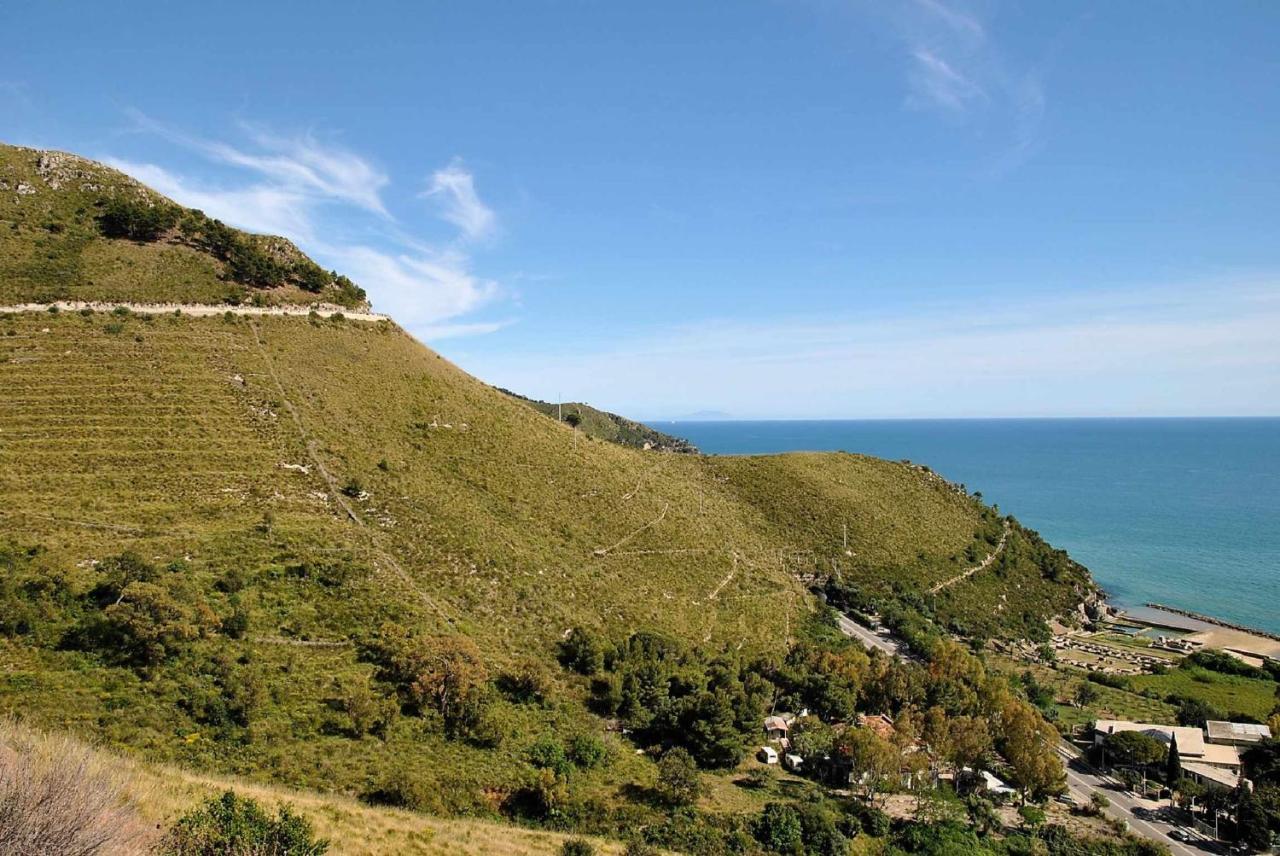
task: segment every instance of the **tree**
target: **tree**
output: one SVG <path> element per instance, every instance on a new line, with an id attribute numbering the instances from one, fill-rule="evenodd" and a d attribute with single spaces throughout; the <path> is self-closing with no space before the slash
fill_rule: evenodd
<path id="1" fill-rule="evenodd" d="M 1194 698 L 1183 698 L 1180 704 L 1176 716 L 1178 722 L 1180 726 L 1204 728 L 1207 720 L 1219 720 L 1224 718 L 1224 714 L 1203 700 Z"/>
<path id="2" fill-rule="evenodd" d="M 1238 792 L 1236 811 L 1237 841 L 1254 850 L 1260 851 L 1269 847 L 1271 842 L 1271 833 L 1269 828 L 1267 812 L 1256 794 L 1243 787 Z"/>
<path id="3" fill-rule="evenodd" d="M 684 748 L 676 747 L 665 753 L 659 762 L 655 790 L 661 799 L 673 806 L 692 805 L 702 793 L 703 788 L 697 765 L 692 756 Z"/>
<path id="4" fill-rule="evenodd" d="M 165 203 L 151 203 L 142 199 L 116 196 L 107 203 L 99 217 L 99 226 L 105 236 L 113 238 L 124 238 L 137 241 L 154 241 L 163 233 L 177 224 L 180 213 L 176 207 Z"/>
<path id="5" fill-rule="evenodd" d="M 690 708 L 686 730 L 686 741 L 693 756 L 702 767 L 721 768 L 736 766 L 745 754 L 744 737 L 737 727 L 731 699 L 724 693 L 704 692 L 698 696 Z"/>
<path id="6" fill-rule="evenodd" d="M 564 421 L 572 427 L 576 429 L 581 424 L 582 418 L 578 412 L 571 412 L 565 416 Z"/>
<path id="7" fill-rule="evenodd" d="M 1177 788 L 1183 777 L 1179 751 L 1177 743 L 1176 734 L 1174 734 L 1170 742 L 1165 763 L 1165 782 L 1171 788 Z"/>
<path id="8" fill-rule="evenodd" d="M 592 676 L 604 668 L 604 646 L 600 639 L 591 631 L 583 627 L 579 626 L 573 628 L 562 644 L 562 663 L 584 675 Z"/>
<path id="9" fill-rule="evenodd" d="M 114 637 L 117 647 L 129 661 L 146 666 L 158 664 L 216 624 L 216 617 L 206 608 L 193 608 L 177 600 L 163 586 L 145 582 L 132 582 L 125 586 L 117 602 L 104 609 L 108 639 Z"/>
<path id="10" fill-rule="evenodd" d="M 1167 760 L 1168 750 L 1162 741 L 1146 733 L 1135 731 L 1125 731 L 1107 735 L 1103 744 L 1108 761 L 1115 765 L 1147 768 Z"/>
<path id="11" fill-rule="evenodd" d="M 447 731 L 452 734 L 464 733 L 480 712 L 481 692 L 488 680 L 488 674 L 478 648 L 472 640 L 462 635 L 444 635 L 425 640 L 414 654 L 417 674 L 409 688 L 409 696 L 415 704 L 432 706 L 442 717 Z"/>
<path id="12" fill-rule="evenodd" d="M 1100 694 L 1095 685 L 1087 681 L 1079 683 L 1074 693 L 1074 700 L 1077 706 L 1082 708 L 1087 707 L 1092 704 L 1098 699 Z"/>
<path id="13" fill-rule="evenodd" d="M 310 823 L 287 806 L 282 807 L 275 817 L 268 815 L 255 800 L 238 796 L 231 790 L 211 799 L 179 819 L 165 838 L 160 851 L 168 856 L 224 856 L 228 854 L 287 854 L 291 856 L 320 856 L 328 850 L 328 841 L 315 839 Z"/>
<path id="14" fill-rule="evenodd" d="M 1066 776 L 1055 748 L 1059 737 L 1057 731 L 1034 710 L 1023 703 L 1010 699 L 1006 704 L 1000 718 L 1001 732 L 1000 749 L 1012 768 L 1013 777 L 1020 787 L 1024 800 L 1028 796 L 1039 796 L 1061 790 Z"/>
<path id="15" fill-rule="evenodd" d="M 794 854 L 794 856 L 803 856 L 805 850 L 803 842 L 801 820 L 798 812 L 790 805 L 779 803 L 767 803 L 763 809 L 759 818 L 755 821 L 753 830 L 755 838 L 767 851 L 780 854 Z"/>
<path id="16" fill-rule="evenodd" d="M 851 728 L 843 734 L 836 745 L 836 752 L 849 761 L 851 769 L 851 782 L 858 782 L 869 800 L 874 801 L 876 794 L 888 785 L 891 779 L 899 770 L 900 755 L 893 745 L 868 728 Z"/>
<path id="17" fill-rule="evenodd" d="M 990 725 L 986 720 L 976 717 L 963 716 L 951 718 L 948 733 L 950 744 L 949 759 L 957 769 L 966 767 L 976 770 L 986 769 L 993 747 L 993 743 Z"/>

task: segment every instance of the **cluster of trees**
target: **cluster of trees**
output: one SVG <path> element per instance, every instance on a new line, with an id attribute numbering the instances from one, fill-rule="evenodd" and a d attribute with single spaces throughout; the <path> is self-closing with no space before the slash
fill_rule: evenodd
<path id="1" fill-rule="evenodd" d="M 601 715 L 619 717 L 648 746 L 682 746 L 703 767 L 720 768 L 735 766 L 745 754 L 747 737 L 759 730 L 762 713 L 772 699 L 773 687 L 764 676 L 767 665 L 726 655 L 711 657 L 672 637 L 652 632 L 635 633 L 618 645 L 607 645 L 590 631 L 580 627 L 572 630 L 562 649 L 562 661 L 583 674 L 592 676 L 592 704 Z"/>
<path id="2" fill-rule="evenodd" d="M 562 646 L 562 663 L 592 678 L 592 701 L 602 714 L 618 716 L 646 746 L 683 748 L 702 767 L 719 768 L 735 765 L 760 732 L 763 716 L 771 711 L 810 711 L 792 733 L 793 742 L 814 776 L 854 774 L 868 796 L 901 780 L 901 774 L 946 768 L 990 769 L 1002 758 L 1008 775 L 1030 798 L 1055 793 L 1062 785 L 1064 771 L 1054 749 L 1059 735 L 1043 716 L 1014 693 L 1006 680 L 987 673 L 980 660 L 956 643 L 932 635 L 923 664 L 870 655 L 842 636 L 828 633 L 825 615 L 806 628 L 807 641 L 796 644 L 781 660 L 762 657 L 747 661 L 728 655 L 713 656 L 654 633 L 637 633 L 614 645 L 585 629 L 575 627 Z M 870 729 L 850 727 L 858 713 L 883 714 L 894 720 L 893 740 L 885 740 Z M 824 771 L 822 759 L 832 759 Z"/>
<path id="3" fill-rule="evenodd" d="M 203 249 L 224 263 L 229 279 L 251 287 L 270 288 L 291 283 L 310 293 L 319 294 L 330 288 L 336 293 L 336 300 L 345 305 L 354 305 L 366 300 L 366 293 L 347 277 L 327 271 L 305 257 L 286 262 L 265 249 L 262 239 L 245 234 L 195 210 L 187 210 L 165 202 L 154 202 L 141 197 L 118 194 L 105 203 L 98 217 L 99 228 L 103 236 L 145 242 L 157 241 L 176 227 L 184 240 Z"/>
<path id="4" fill-rule="evenodd" d="M 489 671 L 478 648 L 471 639 L 460 634 L 421 636 L 393 623 L 387 623 L 360 645 L 361 657 L 377 666 L 377 678 L 391 685 L 405 706 L 417 714 L 432 713 L 440 717 L 446 736 L 467 738 L 483 744 L 496 744 L 502 736 L 489 714 L 494 698 Z"/>
<path id="5" fill-rule="evenodd" d="M 105 204 L 98 218 L 99 229 L 107 237 L 149 242 L 156 240 L 177 225 L 181 217 L 181 209 L 176 206 L 161 202 L 152 202 L 137 196 L 126 196 L 122 194 L 114 197 Z"/>

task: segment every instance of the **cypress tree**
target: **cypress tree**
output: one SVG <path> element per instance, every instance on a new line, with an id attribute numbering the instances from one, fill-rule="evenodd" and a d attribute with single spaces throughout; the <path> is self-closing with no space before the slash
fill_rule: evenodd
<path id="1" fill-rule="evenodd" d="M 1182 771 L 1176 736 L 1176 734 L 1171 737 L 1168 755 L 1166 760 L 1165 767 L 1166 782 L 1170 788 L 1176 788 L 1178 783 L 1182 777 Z"/>

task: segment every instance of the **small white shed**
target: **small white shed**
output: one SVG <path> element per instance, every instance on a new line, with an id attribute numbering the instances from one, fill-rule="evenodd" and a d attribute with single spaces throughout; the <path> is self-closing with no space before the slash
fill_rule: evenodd
<path id="1" fill-rule="evenodd" d="M 757 759 L 763 763 L 772 765 L 778 763 L 778 753 L 774 748 L 767 746 L 762 746 L 757 754 Z"/>

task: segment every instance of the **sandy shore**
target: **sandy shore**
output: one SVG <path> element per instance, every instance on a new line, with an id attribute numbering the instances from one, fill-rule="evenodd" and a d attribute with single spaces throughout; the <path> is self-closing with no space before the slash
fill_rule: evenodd
<path id="1" fill-rule="evenodd" d="M 1119 620 L 1128 623 L 1158 628 L 1170 628 L 1178 631 L 1179 636 L 1208 648 L 1227 650 L 1256 658 L 1261 657 L 1280 659 L 1280 640 L 1239 628 L 1228 627 L 1148 606 L 1130 609 L 1115 607 Z"/>

